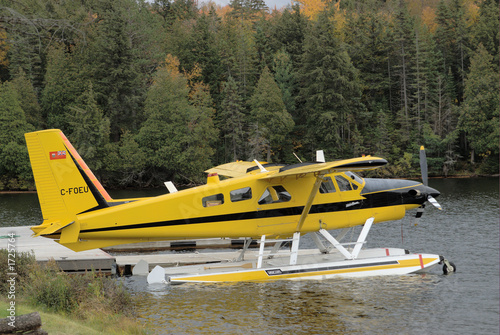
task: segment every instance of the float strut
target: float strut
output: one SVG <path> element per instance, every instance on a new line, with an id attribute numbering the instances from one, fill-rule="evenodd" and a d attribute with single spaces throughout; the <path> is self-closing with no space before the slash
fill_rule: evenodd
<path id="1" fill-rule="evenodd" d="M 340 243 L 325 229 L 320 229 L 319 232 L 326 239 L 343 255 L 348 259 L 355 259 L 357 258 L 362 247 L 366 240 L 366 238 L 373 223 L 374 219 L 375 218 L 371 217 L 365 223 L 352 252 L 350 252 Z"/>

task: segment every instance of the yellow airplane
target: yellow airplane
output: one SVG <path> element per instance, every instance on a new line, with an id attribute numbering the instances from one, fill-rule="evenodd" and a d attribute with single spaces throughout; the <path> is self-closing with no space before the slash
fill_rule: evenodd
<path id="1" fill-rule="evenodd" d="M 353 172 L 375 169 L 385 165 L 387 161 L 381 158 L 369 156 L 325 163 L 323 157 L 318 157 L 319 162 L 290 165 L 268 164 L 257 162 L 233 162 L 209 169 L 206 185 L 178 191 L 171 183 L 167 184 L 171 192 L 157 197 L 114 200 L 110 197 L 63 133 L 56 129 L 30 132 L 25 135 L 43 217 L 43 223 L 32 228 L 36 236 L 51 238 L 74 251 L 78 251 L 129 243 L 165 240 L 218 238 L 244 238 L 261 240 L 261 250 L 266 240 L 292 239 L 292 254 L 289 265 L 296 265 L 299 236 L 309 233 L 319 233 L 339 251 L 344 259 L 356 260 L 372 223 L 402 219 L 406 211 L 422 206 L 427 200 L 439 207 L 434 198 L 439 196 L 439 192 L 419 182 L 405 180 L 361 178 Z M 357 244 L 351 252 L 339 243 L 327 230 L 365 225 Z M 443 260 L 440 255 L 428 263 L 432 265 Z M 319 248 L 324 254 L 329 251 L 318 241 Z M 261 253 L 256 268 L 262 267 L 263 257 Z M 420 258 L 419 270 L 425 268 Z"/>

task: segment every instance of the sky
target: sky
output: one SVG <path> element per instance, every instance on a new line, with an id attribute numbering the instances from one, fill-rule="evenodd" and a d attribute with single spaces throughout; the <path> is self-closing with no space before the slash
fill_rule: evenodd
<path id="1" fill-rule="evenodd" d="M 270 9 L 274 9 L 276 5 L 277 10 L 290 4 L 291 4 L 292 0 L 264 0 L 267 5 Z M 215 3 L 219 5 L 224 6 L 229 4 L 230 0 L 211 0 Z M 203 0 L 199 0 L 199 3 L 204 2 L 206 2 Z M 208 1 L 209 0 L 205 1 L 208 2 Z"/>

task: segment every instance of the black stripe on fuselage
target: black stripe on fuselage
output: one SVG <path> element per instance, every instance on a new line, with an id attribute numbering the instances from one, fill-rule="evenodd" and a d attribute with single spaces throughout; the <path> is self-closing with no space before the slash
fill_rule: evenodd
<path id="1" fill-rule="evenodd" d="M 393 261 L 387 261 L 370 263 L 358 264 L 352 264 L 332 266 L 328 266 L 313 268 L 308 268 L 289 270 L 282 270 L 278 268 L 274 269 L 265 270 L 268 276 L 274 276 L 295 274 L 315 272 L 319 272 L 337 270 L 350 269 L 368 267 L 382 266 L 391 265 L 397 265 L 400 263 L 395 260 Z"/>
<path id="2" fill-rule="evenodd" d="M 179 225 L 202 224 L 206 223 L 230 221 L 250 220 L 277 217 L 292 216 L 301 215 L 304 206 L 299 206 L 297 207 L 291 207 L 275 209 L 246 212 L 244 212 L 212 216 L 193 218 L 172 220 L 155 222 L 134 224 L 125 226 L 116 226 L 92 229 L 81 230 L 81 233 L 110 231 L 115 230 L 123 230 L 143 228 L 149 228 L 173 226 Z"/>
<path id="3" fill-rule="evenodd" d="M 121 226 L 114 226 L 99 228 L 81 230 L 81 233 L 105 232 L 110 231 L 136 229 L 164 227 L 195 224 L 203 224 L 216 222 L 237 221 L 251 220 L 269 218 L 301 215 L 304 207 L 302 206 L 291 207 L 254 211 L 202 217 L 152 222 L 148 222 Z M 354 200 L 350 201 L 320 204 L 313 205 L 310 210 L 309 214 L 316 214 L 365 209 L 377 207 L 385 207 L 411 203 L 420 204 L 421 200 L 413 202 L 413 198 L 409 198 L 407 190 L 394 190 L 396 191 L 383 192 L 364 195 L 365 199 Z"/>

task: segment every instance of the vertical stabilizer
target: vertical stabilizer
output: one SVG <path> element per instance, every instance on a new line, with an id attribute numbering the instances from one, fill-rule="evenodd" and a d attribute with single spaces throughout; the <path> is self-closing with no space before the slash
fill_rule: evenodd
<path id="1" fill-rule="evenodd" d="M 61 243 L 70 237 L 71 242 L 77 238 L 79 231 L 79 224 L 76 218 L 77 214 L 90 210 L 108 207 L 106 200 L 112 200 L 71 144 L 60 130 L 52 129 L 25 134 L 27 145 L 44 222 L 40 225 L 32 228 L 36 235 L 43 235 L 52 234 L 65 227 L 73 225 L 65 229 L 66 233 L 61 235 Z"/>

